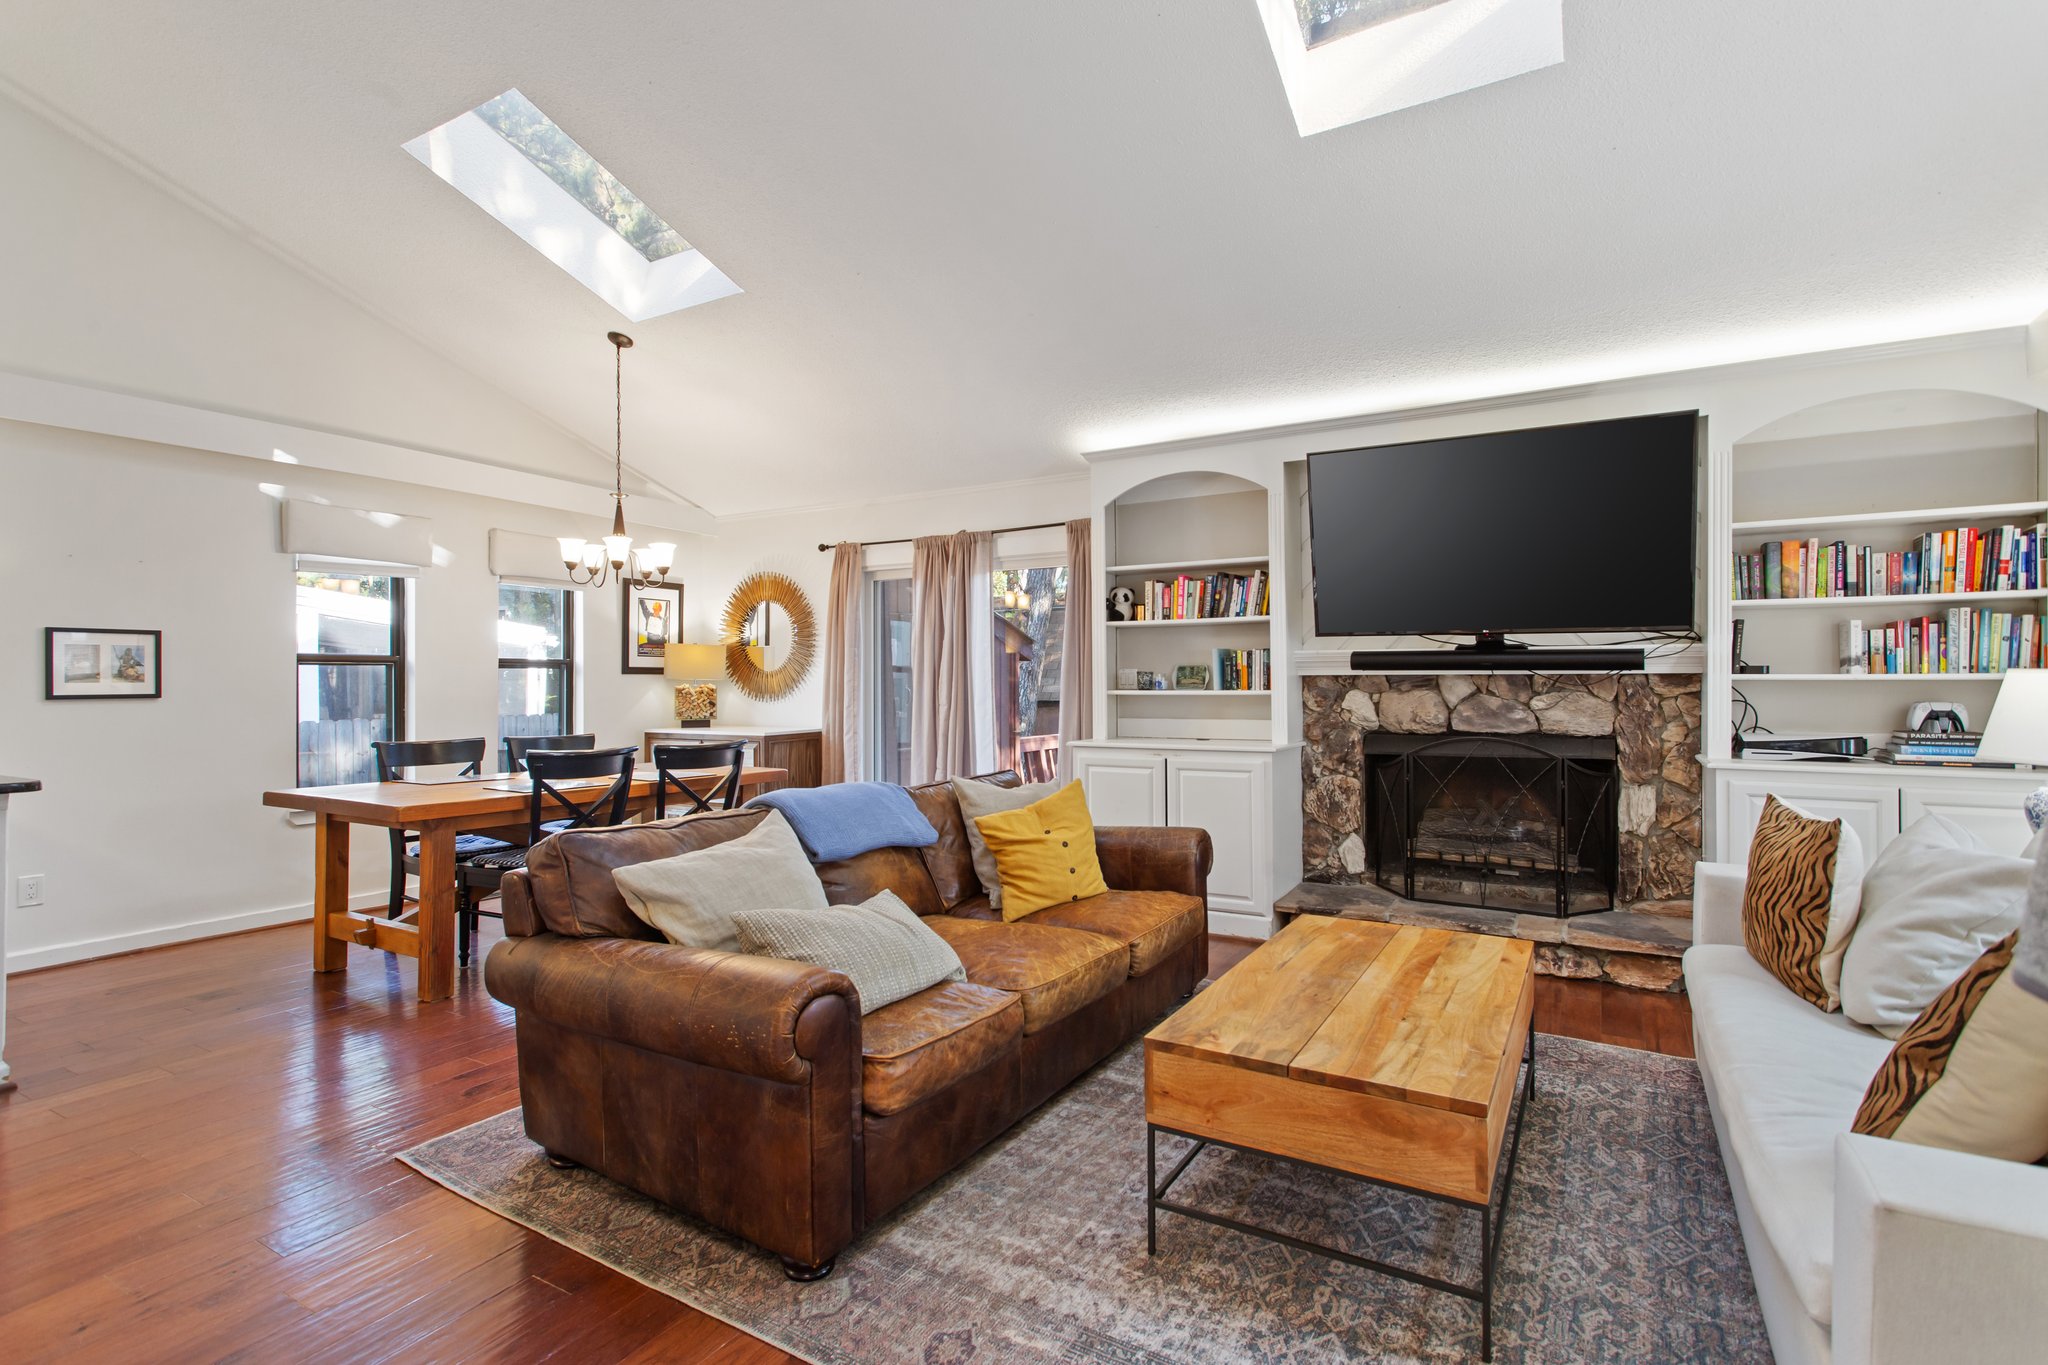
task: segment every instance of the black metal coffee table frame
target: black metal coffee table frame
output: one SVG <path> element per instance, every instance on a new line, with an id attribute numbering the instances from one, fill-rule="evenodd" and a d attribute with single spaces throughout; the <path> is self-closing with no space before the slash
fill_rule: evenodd
<path id="1" fill-rule="evenodd" d="M 1147 1255 L 1157 1255 L 1157 1212 L 1164 1210 L 1363 1268 L 1480 1303 L 1482 1330 L 1481 1361 L 1492 1361 L 1491 1319 L 1500 1239 L 1528 1105 L 1535 1097 L 1535 1030 L 1531 1027 L 1525 1049 L 1522 1094 L 1511 1117 L 1513 1131 L 1507 1156 L 1486 1203 L 1461 1199 L 1151 1123 L 1147 1123 Z M 1168 1200 L 1167 1195 L 1198 1155 L 1212 1145 L 1480 1212 L 1481 1218 L 1481 1278 L 1478 1286 L 1470 1286 L 1289 1235 L 1282 1232 Z M 1195 1143 L 1170 1170 L 1163 1184 L 1158 1179 L 1157 1138 L 1161 1133 Z"/>

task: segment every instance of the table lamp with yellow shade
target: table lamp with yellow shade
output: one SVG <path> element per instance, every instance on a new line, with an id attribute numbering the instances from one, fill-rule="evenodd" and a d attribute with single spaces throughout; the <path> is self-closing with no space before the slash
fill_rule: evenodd
<path id="1" fill-rule="evenodd" d="M 724 673 L 724 652 L 722 646 L 698 644 L 671 643 L 664 649 L 664 675 L 679 684 L 675 690 L 675 711 L 679 726 L 708 726 L 716 717 L 717 681 Z"/>

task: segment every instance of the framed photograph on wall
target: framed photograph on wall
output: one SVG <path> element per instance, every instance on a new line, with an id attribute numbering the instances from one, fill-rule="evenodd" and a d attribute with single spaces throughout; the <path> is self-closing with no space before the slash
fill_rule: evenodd
<path id="1" fill-rule="evenodd" d="M 46 629 L 46 699 L 161 698 L 161 631 L 50 627 Z"/>
<path id="2" fill-rule="evenodd" d="M 665 648 L 669 643 L 682 643 L 681 623 L 684 585 L 677 583 L 639 588 L 625 582 L 622 586 L 621 626 L 622 640 L 622 672 L 626 674 L 662 674 Z"/>

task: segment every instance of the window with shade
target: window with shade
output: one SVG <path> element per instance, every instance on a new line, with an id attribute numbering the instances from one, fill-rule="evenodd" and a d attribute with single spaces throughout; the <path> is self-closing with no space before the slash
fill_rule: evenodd
<path id="1" fill-rule="evenodd" d="M 499 744 L 508 738 L 574 733 L 575 610 L 578 593 L 568 588 L 501 583 L 499 595 L 498 638 L 499 670 Z"/>
<path id="2" fill-rule="evenodd" d="M 405 737 L 405 578 L 393 575 L 300 571 L 295 575 L 298 682 L 297 781 L 301 787 L 373 781 L 377 777 L 373 741 Z"/>

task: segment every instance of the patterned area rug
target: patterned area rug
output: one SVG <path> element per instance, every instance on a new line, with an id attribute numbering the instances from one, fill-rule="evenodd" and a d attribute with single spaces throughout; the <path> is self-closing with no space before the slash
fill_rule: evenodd
<path id="1" fill-rule="evenodd" d="M 824 1282 L 791 1285 L 774 1258 L 589 1173 L 549 1169 L 512 1110 L 406 1152 L 401 1159 L 462 1195 L 815 1363 L 915 1362 L 944 1365 L 1074 1362 L 1090 1365 L 1343 1361 L 1474 1362 L 1479 1348 L 1477 1304 L 1165 1212 L 1157 1258 L 1145 1254 L 1142 1052 L 1135 1042 L 857 1242 Z M 1502 1247 L 1495 1314 L 1495 1359 L 1504 1362 L 1769 1362 L 1771 1358 L 1696 1068 L 1690 1061 L 1547 1036 L 1539 1039 L 1539 1094 L 1529 1112 Z M 1477 1282 L 1477 1214 L 1213 1147 L 1175 1185 L 1175 1199 L 1464 1282 Z"/>

